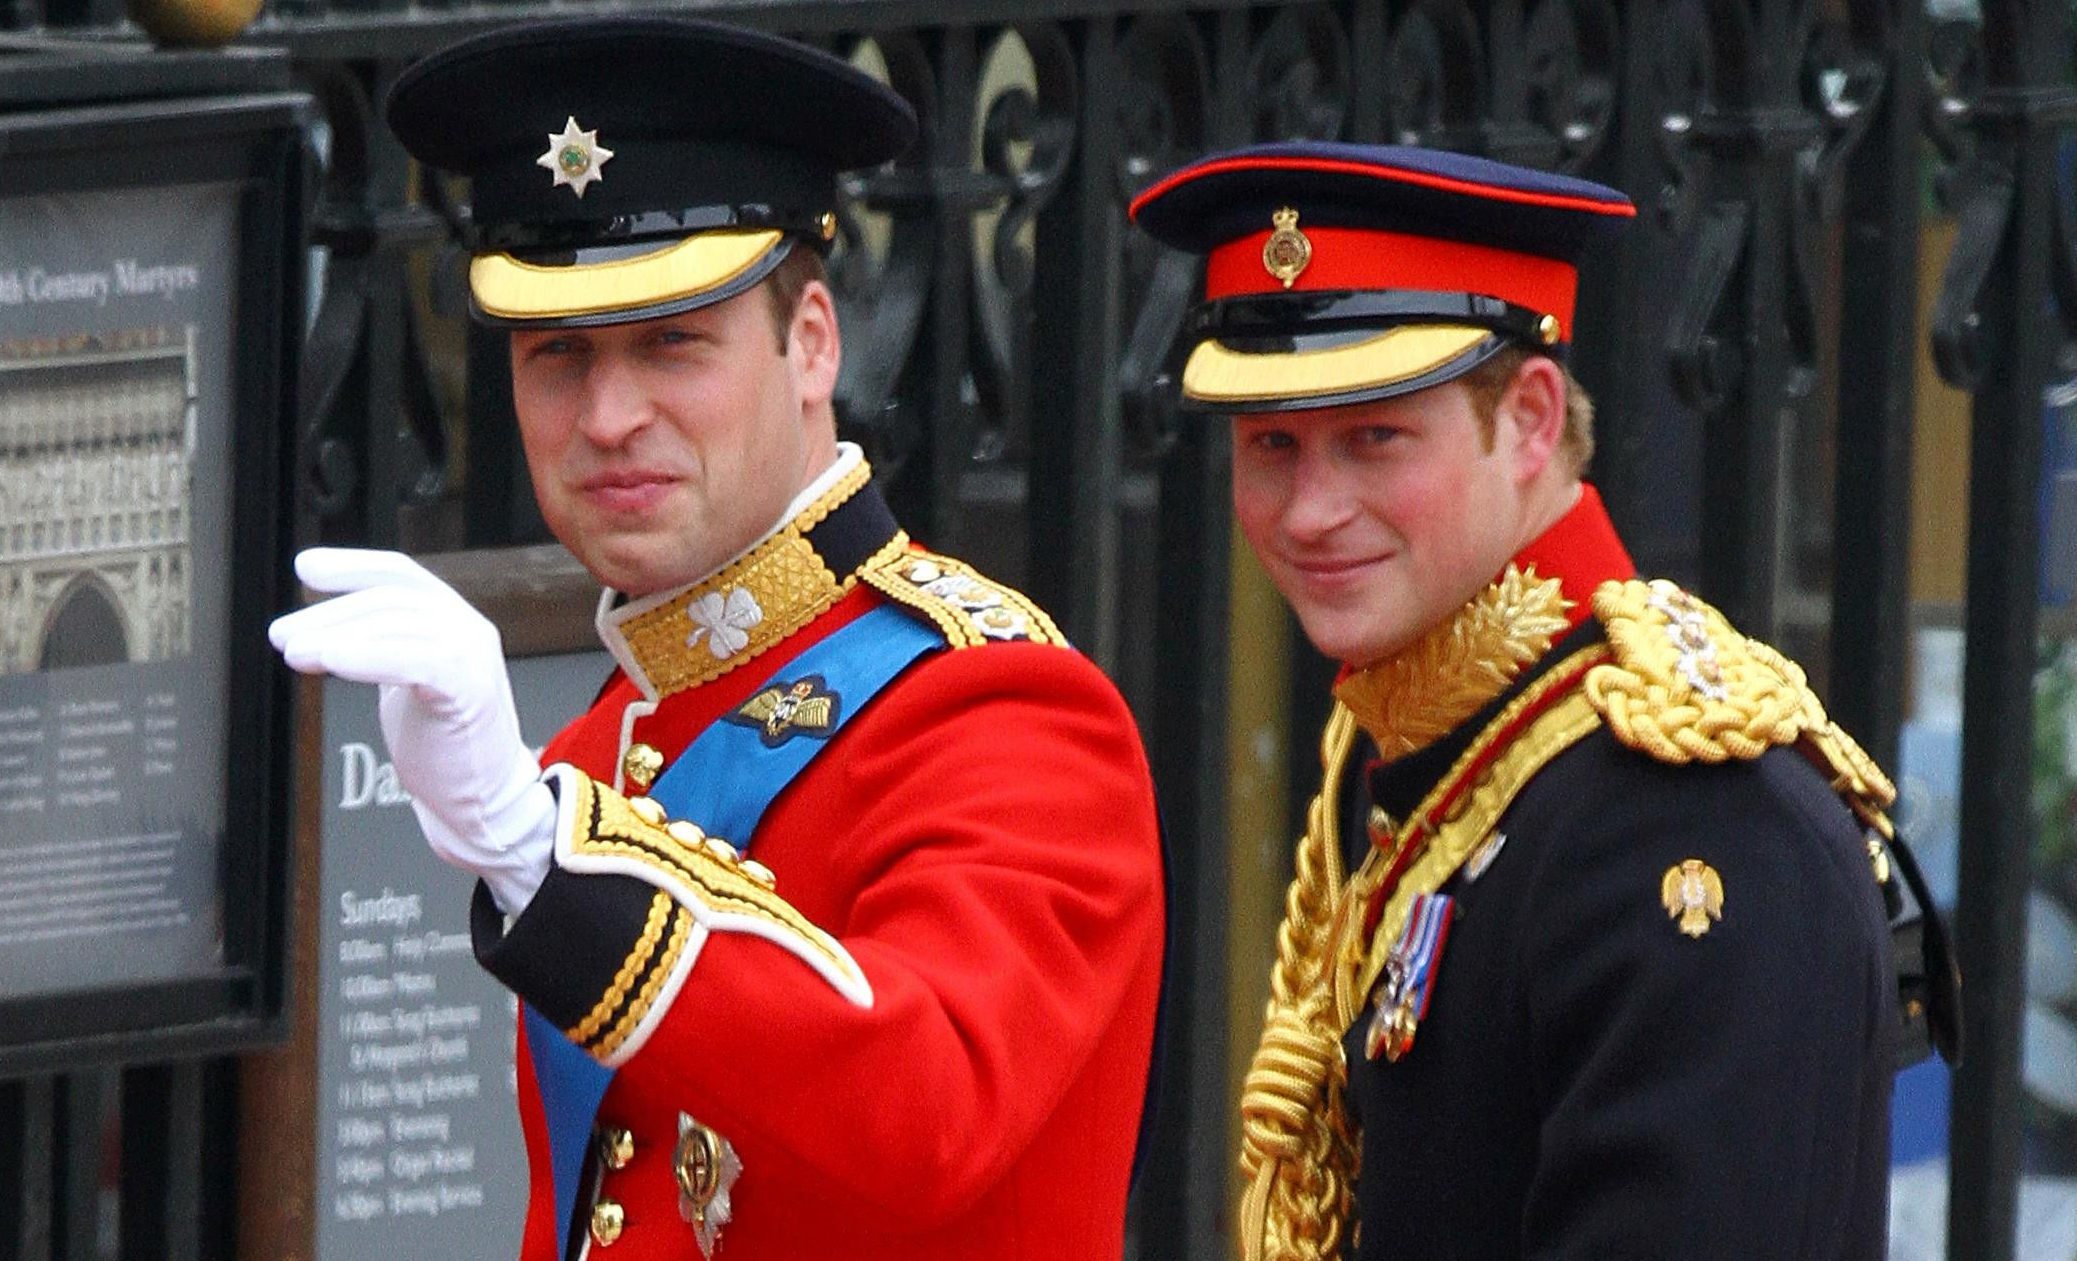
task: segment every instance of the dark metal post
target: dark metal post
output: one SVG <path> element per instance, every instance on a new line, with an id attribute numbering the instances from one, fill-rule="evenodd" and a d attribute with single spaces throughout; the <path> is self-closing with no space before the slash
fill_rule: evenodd
<path id="1" fill-rule="evenodd" d="M 1779 637 L 1776 595 L 1782 558 L 1782 446 L 1790 415 L 1809 388 L 1791 354 L 1786 327 L 1789 213 L 1799 152 L 1810 145 L 1817 125 L 1797 101 L 1796 62 L 1780 54 L 1803 45 L 1802 5 L 1760 0 L 1747 6 L 1743 22 L 1724 21 L 1716 27 L 1720 69 L 1738 77 L 1719 86 L 1726 103 L 1697 120 L 1697 130 L 1718 161 L 1715 190 L 1720 213 L 1744 212 L 1742 251 L 1728 280 L 1723 336 L 1735 343 L 1742 371 L 1722 406 L 1704 409 L 1701 559 L 1704 592 L 1744 631 L 1771 641 Z"/>
<path id="2" fill-rule="evenodd" d="M 929 520 L 913 523 L 910 528 L 932 546 L 956 552 L 962 547 L 966 524 L 960 511 L 962 479 L 972 462 L 976 404 L 968 356 L 974 260 L 969 146 L 975 122 L 978 67 L 976 32 L 968 25 L 939 32 L 936 129 L 920 142 L 928 145 L 938 207 L 936 269 L 932 279 L 930 329 L 919 346 L 919 355 L 930 375 L 928 431 L 919 454 L 931 487 Z"/>
<path id="3" fill-rule="evenodd" d="M 1840 316 L 1837 470 L 1835 488 L 1831 695 L 1828 702 L 1835 717 L 1885 766 L 1895 765 L 1903 709 L 1908 653 L 1910 499 L 1915 377 L 1915 321 L 1905 315 L 1916 311 L 1923 6 L 1915 0 L 1890 0 L 1882 93 L 1869 132 L 1848 159 L 1845 174 L 1842 273 Z"/>
<path id="4" fill-rule="evenodd" d="M 2004 0 L 1984 6 L 1987 89 L 1974 110 L 1980 156 L 1965 177 L 1959 232 L 1936 319 L 1936 350 L 1951 381 L 1974 386 L 1960 817 L 1967 822 L 1959 859 L 1957 950 L 1967 979 L 1963 995 L 1967 1056 L 1955 1079 L 1952 1108 L 1949 1256 L 1958 1261 L 2004 1261 L 2015 1249 L 2024 1098 L 2021 1070 L 2028 894 L 2032 866 L 2031 755 L 2040 550 L 2037 493 L 2041 464 L 2043 394 L 2073 313 L 2051 307 L 2051 273 L 2071 265 L 2056 253 L 2056 150 L 2074 104 L 2067 84 L 2066 18 L 2061 4 L 2042 0 Z"/>
<path id="5" fill-rule="evenodd" d="M 1113 117 L 1118 71 L 1115 20 L 1098 17 L 1080 25 L 1077 146 L 1061 190 L 1039 216 L 1036 256 L 1041 261 L 1033 294 L 1038 314 L 1033 332 L 1030 526 L 1032 583 L 1085 653 L 1115 672 L 1119 653 L 1118 589 L 1125 567 L 1120 555 L 1119 491 L 1122 472 L 1122 403 L 1116 387 L 1120 315 L 1120 237 L 1125 226 L 1117 189 L 1118 133 Z"/>
<path id="6" fill-rule="evenodd" d="M 0 1214 L 0 1261 L 48 1261 L 52 1254 L 55 1157 L 55 1078 L 41 1077 L 0 1085 L 0 1207 L 9 1211 Z"/>

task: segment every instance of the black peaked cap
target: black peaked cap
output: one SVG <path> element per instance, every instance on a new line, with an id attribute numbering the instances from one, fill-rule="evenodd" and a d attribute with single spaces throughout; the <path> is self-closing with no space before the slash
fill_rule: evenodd
<path id="1" fill-rule="evenodd" d="M 917 135 L 916 115 L 901 95 L 842 60 L 789 39 L 717 23 L 669 17 L 592 17 L 520 24 L 458 42 L 415 63 L 400 76 L 387 97 L 386 120 L 410 154 L 429 166 L 472 177 L 472 210 L 479 230 L 508 225 L 569 225 L 580 245 L 588 234 L 575 225 L 716 208 L 770 209 L 779 221 L 808 220 L 833 207 L 835 174 L 892 160 L 908 149 Z M 572 120 L 613 155 L 581 197 L 537 165 L 546 144 Z"/>

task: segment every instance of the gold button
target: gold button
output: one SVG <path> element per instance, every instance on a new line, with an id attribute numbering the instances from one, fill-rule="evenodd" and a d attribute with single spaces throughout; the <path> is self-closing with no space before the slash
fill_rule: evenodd
<path id="1" fill-rule="evenodd" d="M 695 824 L 681 820 L 669 822 L 665 829 L 671 837 L 686 845 L 697 845 L 706 839 L 705 834 Z"/>
<path id="2" fill-rule="evenodd" d="M 819 217 L 818 227 L 823 240 L 828 241 L 834 240 L 838 225 L 837 218 L 833 212 L 826 211 Z"/>
<path id="3" fill-rule="evenodd" d="M 655 779 L 663 766 L 664 758 L 658 750 L 644 743 L 635 743 L 629 747 L 623 757 L 622 768 L 626 780 L 638 790 L 646 790 Z"/>
<path id="4" fill-rule="evenodd" d="M 618 1202 L 608 1199 L 601 1199 L 593 1207 L 590 1223 L 590 1233 L 593 1240 L 600 1247 L 610 1247 L 620 1238 L 625 1228 L 625 1211 Z"/>
<path id="5" fill-rule="evenodd" d="M 645 823 L 653 827 L 663 826 L 667 817 L 663 806 L 650 798 L 643 796 L 629 798 L 630 809 Z"/>
<path id="6" fill-rule="evenodd" d="M 1561 333 L 1560 321 L 1553 315 L 1545 314 L 1538 320 L 1536 332 L 1539 339 L 1545 345 L 1553 344 L 1559 340 Z"/>
<path id="7" fill-rule="evenodd" d="M 599 1148 L 600 1160 L 608 1170 L 617 1171 L 624 1170 L 632 1160 L 635 1152 L 634 1138 L 630 1130 L 622 1127 L 608 1126 L 602 1128 L 599 1134 Z"/>
<path id="8" fill-rule="evenodd" d="M 1879 838 L 1871 836 L 1865 842 L 1875 880 L 1880 884 L 1889 884 L 1891 877 L 1891 862 L 1886 848 Z"/>
<path id="9" fill-rule="evenodd" d="M 741 860 L 740 867 L 744 875 L 767 889 L 776 889 L 776 875 L 767 866 L 753 859 L 746 859 Z"/>
<path id="10" fill-rule="evenodd" d="M 734 865 L 740 856 L 734 846 L 721 838 L 708 836 L 704 840 L 704 846 L 710 855 L 718 861 Z"/>

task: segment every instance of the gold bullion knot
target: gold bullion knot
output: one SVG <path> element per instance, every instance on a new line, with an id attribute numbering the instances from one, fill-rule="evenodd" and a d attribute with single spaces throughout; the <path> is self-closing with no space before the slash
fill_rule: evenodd
<path id="1" fill-rule="evenodd" d="M 1382 758 L 1390 762 L 1420 750 L 1464 722 L 1505 691 L 1524 668 L 1541 657 L 1569 626 L 1560 582 L 1510 565 L 1500 579 L 1394 656 L 1352 672 L 1334 687 L 1335 696 L 1353 713 L 1358 724 L 1376 741 Z"/>
<path id="2" fill-rule="evenodd" d="M 1326 974 L 1333 941 L 1332 930 L 1343 883 L 1340 860 L 1340 785 L 1355 744 L 1356 726 L 1345 706 L 1334 707 L 1321 740 L 1323 777 L 1295 856 L 1295 876 L 1287 892 L 1264 1025 L 1242 1092 L 1240 1170 L 1244 1189 L 1236 1221 L 1243 1261 L 1330 1261 L 1341 1254 L 1358 1167 L 1357 1137 L 1344 1104 L 1347 1068 Z"/>
<path id="3" fill-rule="evenodd" d="M 599 1247 L 610 1247 L 620 1239 L 626 1224 L 625 1210 L 622 1205 L 612 1199 L 600 1199 L 593 1207 L 588 1228 L 593 1241 Z"/>
<path id="4" fill-rule="evenodd" d="M 644 791 L 652 784 L 663 767 L 664 761 L 663 755 L 656 748 L 640 742 L 630 745 L 622 759 L 622 770 L 626 782 L 638 791 Z"/>
<path id="5" fill-rule="evenodd" d="M 692 1229 L 704 1257 L 712 1258 L 722 1229 L 732 1216 L 731 1190 L 743 1168 L 732 1144 L 715 1131 L 682 1112 L 678 1116 L 679 1139 L 673 1158 L 673 1170 L 679 1191 L 679 1212 Z"/>
<path id="6" fill-rule="evenodd" d="M 777 748 L 796 736 L 826 738 L 834 731 L 841 714 L 841 696 L 828 688 L 822 675 L 813 674 L 790 683 L 776 683 L 753 695 L 741 706 L 724 716 L 725 721 L 758 731 L 761 742 L 766 748 Z"/>
<path id="7" fill-rule="evenodd" d="M 1273 231 L 1264 244 L 1262 257 L 1265 269 L 1288 290 L 1295 281 L 1309 265 L 1312 257 L 1312 245 L 1309 239 L 1298 227 L 1299 211 L 1289 206 L 1276 209 L 1272 215 Z"/>
<path id="8" fill-rule="evenodd" d="M 1679 930 L 1691 938 L 1699 938 L 1709 931 L 1712 921 L 1721 921 L 1724 893 L 1721 878 L 1712 867 L 1698 859 L 1689 859 L 1667 869 L 1661 882 L 1661 901 L 1669 916 L 1677 920 Z"/>

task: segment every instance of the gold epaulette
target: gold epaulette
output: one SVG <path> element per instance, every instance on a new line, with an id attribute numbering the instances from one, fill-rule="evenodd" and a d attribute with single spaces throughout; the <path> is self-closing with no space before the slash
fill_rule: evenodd
<path id="1" fill-rule="evenodd" d="M 1797 746 L 1831 781 L 1833 786 L 1862 818 L 1887 836 L 1892 833 L 1885 812 L 1896 800 L 1895 786 L 1858 744 L 1829 718 L 1801 668 L 1772 648 L 1735 631 L 1721 613 L 1671 582 L 1631 580 L 1602 583 L 1591 602 L 1612 649 L 1612 660 L 1588 673 L 1584 691 L 1615 737 L 1624 744 L 1669 764 L 1755 759 L 1772 747 Z"/>
<path id="2" fill-rule="evenodd" d="M 994 642 L 1032 642 L 1065 646 L 1067 641 L 1050 617 L 1024 594 L 982 576 L 969 565 L 948 556 L 921 550 L 903 550 L 878 557 L 860 572 L 863 580 L 890 598 L 923 614 L 939 627 L 954 650 Z"/>
<path id="3" fill-rule="evenodd" d="M 805 917 L 776 892 L 776 879 L 760 864 L 742 857 L 723 839 L 706 837 L 692 824 L 667 820 L 661 806 L 648 798 L 629 798 L 565 763 L 547 769 L 558 797 L 555 863 L 575 873 L 629 875 L 659 890 L 645 926 L 628 948 L 626 961 L 586 1018 L 566 1033 L 572 1041 L 609 1066 L 631 1056 L 652 1011 L 669 999 L 711 932 L 740 932 L 764 938 L 804 961 L 850 1003 L 870 1008 L 872 989 L 860 966 L 839 941 Z"/>

